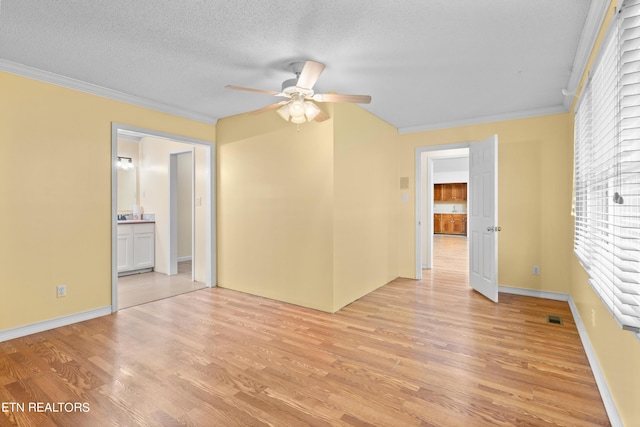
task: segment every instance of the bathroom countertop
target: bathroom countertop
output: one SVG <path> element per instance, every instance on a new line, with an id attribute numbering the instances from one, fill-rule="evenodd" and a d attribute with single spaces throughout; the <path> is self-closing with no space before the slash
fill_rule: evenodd
<path id="1" fill-rule="evenodd" d="M 434 214 L 456 214 L 465 215 L 468 213 L 466 212 L 462 212 L 458 211 L 452 212 L 454 211 L 436 211 L 438 212 L 434 212 Z"/>

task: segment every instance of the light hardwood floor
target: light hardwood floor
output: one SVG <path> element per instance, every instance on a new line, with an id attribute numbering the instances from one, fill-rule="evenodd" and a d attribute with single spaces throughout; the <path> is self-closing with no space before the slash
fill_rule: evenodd
<path id="1" fill-rule="evenodd" d="M 422 281 L 397 279 L 333 314 L 329 314 L 220 288 L 205 289 L 124 310 L 112 315 L 0 343 L 0 402 L 87 402 L 90 412 L 2 412 L 0 425 L 53 425 L 72 426 L 137 425 L 260 426 L 493 426 L 498 425 L 539 426 L 600 426 L 609 424 L 567 303 L 503 294 L 496 305 L 468 288 L 464 237 L 437 236 L 435 265 Z M 564 326 L 546 324 L 547 313 L 564 317 Z"/>
<path id="2" fill-rule="evenodd" d="M 169 276 L 169 275 L 153 272 L 123 276 L 118 278 L 118 309 L 122 309 L 161 299 L 175 296 L 184 293 L 205 288 L 205 284 L 200 282 L 196 282 L 192 280 L 192 261 L 185 261 L 178 263 L 178 274 Z"/>

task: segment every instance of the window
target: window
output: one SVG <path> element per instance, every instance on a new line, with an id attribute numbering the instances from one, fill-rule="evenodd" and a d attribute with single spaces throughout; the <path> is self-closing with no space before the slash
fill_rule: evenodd
<path id="1" fill-rule="evenodd" d="M 576 109 L 574 166 L 575 174 L 575 225 L 574 248 L 576 253 L 589 275 L 590 283 L 621 326 L 640 335 L 640 0 L 631 0 L 624 3 L 618 16 L 603 44 L 598 58 Z"/>

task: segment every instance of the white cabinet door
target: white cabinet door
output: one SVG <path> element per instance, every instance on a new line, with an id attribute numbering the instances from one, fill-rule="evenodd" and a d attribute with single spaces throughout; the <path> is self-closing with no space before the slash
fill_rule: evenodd
<path id="1" fill-rule="evenodd" d="M 154 233 L 134 233 L 134 242 L 133 246 L 134 250 L 133 257 L 133 269 L 139 269 L 154 267 L 155 256 L 154 251 Z"/>
<path id="2" fill-rule="evenodd" d="M 155 264 L 155 224 L 151 223 L 145 223 L 141 224 L 118 224 L 117 249 L 117 257 L 118 273 L 153 268 Z"/>
<path id="3" fill-rule="evenodd" d="M 133 249 L 134 242 L 133 235 L 133 226 L 129 225 L 118 225 L 117 246 L 117 268 L 118 272 L 127 271 L 133 269 L 133 260 L 134 256 Z"/>

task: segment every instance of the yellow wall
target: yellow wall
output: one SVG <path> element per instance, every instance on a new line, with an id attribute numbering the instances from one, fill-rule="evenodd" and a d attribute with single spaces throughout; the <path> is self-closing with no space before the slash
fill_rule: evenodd
<path id="1" fill-rule="evenodd" d="M 2 149 L 0 160 L 0 204 L 3 214 L 0 224 L 0 269 L 2 293 L 0 300 L 0 331 L 111 305 L 111 125 L 113 121 L 209 141 L 215 137 L 216 127 L 6 73 L 0 72 L 0 142 Z M 67 284 L 67 297 L 56 298 L 55 286 Z"/>
<path id="2" fill-rule="evenodd" d="M 273 112 L 259 115 L 243 115 L 220 119 L 217 125 L 218 172 L 218 282 L 220 286 L 326 311 L 332 311 L 333 233 L 333 122 L 309 123 L 298 127 L 287 123 Z"/>
<path id="3" fill-rule="evenodd" d="M 544 291 L 567 293 L 569 289 L 570 273 L 566 267 L 571 259 L 572 219 L 570 215 L 572 174 L 572 123 L 569 113 L 547 116 L 399 135 L 399 176 L 409 177 L 411 187 L 408 192 L 410 203 L 401 203 L 400 208 L 401 225 L 399 235 L 400 275 L 404 277 L 415 277 L 415 147 L 434 146 L 479 141 L 494 134 L 498 135 L 498 221 L 503 230 L 499 233 L 498 281 L 500 285 Z M 540 265 L 540 275 L 532 275 L 532 265 Z"/>
<path id="4" fill-rule="evenodd" d="M 333 246 L 334 282 L 334 311 L 398 277 L 397 242 L 397 215 L 398 181 L 396 157 L 397 146 L 397 129 L 357 106 L 350 104 L 335 104 L 334 109 L 334 238 Z"/>
<path id="5" fill-rule="evenodd" d="M 283 121 L 275 114 L 233 116 L 220 120 L 217 126 L 219 169 L 218 192 L 219 198 L 218 225 L 219 233 L 218 284 L 222 286 L 326 311 L 333 312 L 397 277 L 397 230 L 394 201 L 397 194 L 397 176 L 395 158 L 397 132 L 394 128 L 357 106 L 351 105 L 325 106 L 332 118 L 322 123 L 307 123 L 298 127 Z"/>

